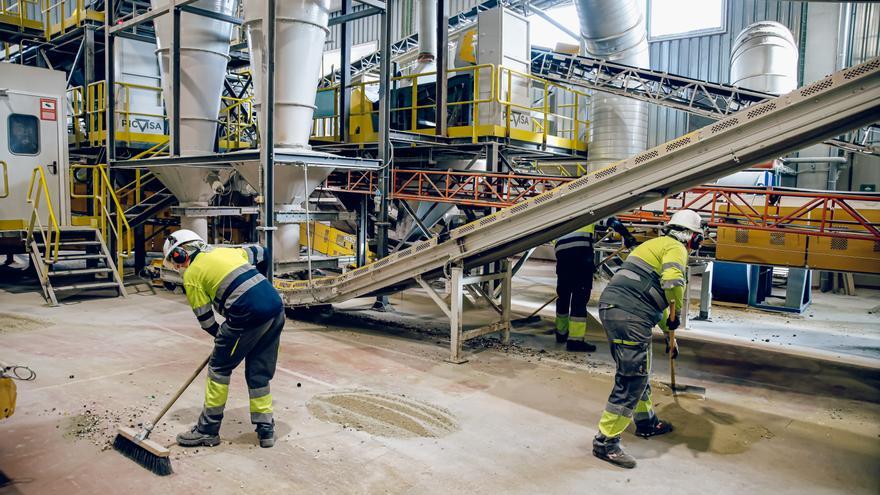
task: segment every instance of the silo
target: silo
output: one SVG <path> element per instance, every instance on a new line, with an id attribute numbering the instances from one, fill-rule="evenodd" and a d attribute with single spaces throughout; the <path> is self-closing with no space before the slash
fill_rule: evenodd
<path id="1" fill-rule="evenodd" d="M 180 36 L 180 133 L 179 137 L 181 156 L 203 155 L 214 152 L 214 148 L 223 84 L 225 78 L 232 24 L 192 13 L 182 12 Z M 209 168 L 177 166 L 154 167 L 153 172 L 175 196 L 182 207 L 207 207 L 217 188 L 227 180 L 230 172 Z M 164 96 L 168 115 L 171 119 L 178 110 L 171 106 L 170 49 L 172 34 L 172 15 L 166 14 L 154 20 Z M 191 5 L 198 8 L 229 16 L 235 15 L 238 0 L 201 0 Z M 181 226 L 192 230 L 207 238 L 207 219 L 203 217 L 185 217 L 181 217 Z M 151 0 L 152 9 L 160 8 L 168 4 L 167 0 Z"/>
<path id="2" fill-rule="evenodd" d="M 276 2 L 276 27 L 274 134 L 275 138 L 274 146 L 277 151 L 291 150 L 301 152 L 309 150 L 309 141 L 325 41 L 329 31 L 328 27 L 330 8 L 330 0 L 285 0 Z M 274 194 L 278 204 L 274 205 L 276 212 L 301 211 L 310 194 L 333 170 L 328 168 L 309 168 L 307 174 L 302 164 L 279 164 L 275 166 Z M 267 9 L 265 0 L 245 0 L 244 13 L 254 84 L 256 108 L 260 116 L 263 86 L 266 75 L 266 44 L 263 21 Z M 291 261 L 299 258 L 299 224 L 281 224 L 274 233 L 276 261 Z M 233 165 L 255 189 L 259 189 L 259 163 L 233 163 Z"/>

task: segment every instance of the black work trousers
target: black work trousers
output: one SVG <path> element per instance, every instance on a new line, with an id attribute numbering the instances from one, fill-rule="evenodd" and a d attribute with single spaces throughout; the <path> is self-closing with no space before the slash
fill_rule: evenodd
<path id="1" fill-rule="evenodd" d="M 249 393 L 251 422 L 258 426 L 262 424 L 269 425 L 273 424 L 272 397 L 270 391 L 269 384 L 275 372 L 281 333 L 286 319 L 283 310 L 273 317 L 262 323 L 244 328 L 236 326 L 228 320 L 222 324 L 215 338 L 214 349 L 208 365 L 208 374 L 204 408 L 198 420 L 198 431 L 216 435 L 219 431 L 228 394 L 228 388 L 232 372 L 241 362 L 245 361 L 245 376 Z"/>

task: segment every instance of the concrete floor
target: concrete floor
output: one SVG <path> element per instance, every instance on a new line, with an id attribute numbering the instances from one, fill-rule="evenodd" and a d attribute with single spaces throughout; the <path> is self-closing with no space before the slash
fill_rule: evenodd
<path id="1" fill-rule="evenodd" d="M 144 291 L 124 299 L 85 299 L 57 308 L 46 308 L 38 292 L 0 287 L 0 360 L 31 366 L 38 374 L 36 381 L 20 383 L 16 416 L 0 423 L 0 468 L 12 481 L 0 493 L 420 493 L 637 493 L 705 493 L 709 486 L 714 493 L 879 493 L 880 485 L 880 367 L 867 363 L 841 363 L 749 342 L 747 346 L 682 335 L 682 355 L 677 363 L 680 380 L 709 388 L 707 401 L 673 397 L 657 382 L 655 395 L 659 415 L 677 425 L 675 433 L 646 441 L 625 433 L 624 444 L 640 461 L 637 470 L 620 470 L 590 456 L 590 441 L 611 385 L 612 366 L 598 327 L 590 327 L 591 339 L 602 344 L 594 355 L 571 357 L 544 333 L 550 322 L 517 328 L 513 346 L 504 348 L 491 338 L 469 345 L 469 362 L 460 366 L 446 363 L 448 341 L 438 310 L 417 290 L 394 296 L 394 314 L 366 311 L 371 301 L 362 299 L 340 306 L 334 315 L 287 323 L 273 389 L 279 437 L 275 449 L 259 449 L 248 419 L 246 392 L 241 371 L 234 374 L 221 446 L 211 449 L 172 449 L 174 475 L 160 479 L 106 447 L 117 425 L 137 424 L 165 400 L 211 348 L 211 339 L 200 331 L 182 295 Z M 370 391 L 434 406 L 454 422 L 450 431 L 423 438 L 392 428 L 383 435 L 367 433 L 368 420 L 343 425 L 316 418 L 314 406 L 320 397 L 353 390 Z M 170 446 L 174 435 L 193 423 L 201 406 L 202 378 L 177 403 L 151 438 Z M 517 281 L 518 312 L 525 314 L 542 299 L 542 289 L 525 273 Z M 655 347 L 655 379 L 665 381 L 667 372 L 661 348 Z M 468 312 L 469 325 L 488 319 L 485 309 Z M 803 319 L 791 319 L 785 327 L 800 335 Z"/>

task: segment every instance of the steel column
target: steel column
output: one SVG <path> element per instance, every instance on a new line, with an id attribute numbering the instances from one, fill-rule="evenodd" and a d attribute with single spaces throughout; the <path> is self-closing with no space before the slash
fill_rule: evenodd
<path id="1" fill-rule="evenodd" d="M 267 278 L 271 283 L 273 279 L 275 266 L 273 253 L 274 243 L 273 235 L 276 228 L 274 224 L 274 132 L 275 72 L 276 24 L 276 0 L 267 0 L 267 12 L 264 18 L 264 31 L 266 35 L 266 48 L 265 52 L 267 71 L 264 79 L 265 89 L 265 98 L 263 106 L 263 117 L 261 126 L 264 130 L 261 142 L 263 181 L 263 193 L 265 211 L 262 228 L 265 232 L 265 245 L 267 262 Z"/>
<path id="2" fill-rule="evenodd" d="M 435 56 L 436 78 L 435 98 L 436 102 L 435 131 L 436 135 L 442 136 L 446 136 L 447 132 L 447 111 L 448 83 L 447 79 L 448 57 L 448 26 L 449 20 L 446 5 L 446 0 L 437 0 L 437 23 L 436 27 L 437 33 L 437 52 Z"/>
<path id="3" fill-rule="evenodd" d="M 172 26 L 172 39 L 170 51 L 171 64 L 172 86 L 172 104 L 171 121 L 170 152 L 171 156 L 180 156 L 180 67 L 181 11 L 176 5 L 174 0 L 170 0 L 171 4 Z M 112 88 L 107 88 L 108 94 L 112 94 Z"/>
<path id="4" fill-rule="evenodd" d="M 115 36 L 111 29 L 115 23 L 115 2 L 107 2 L 105 16 L 104 37 L 105 41 L 104 45 L 105 91 L 105 95 L 112 95 L 115 86 L 114 59 Z M 108 165 L 116 160 L 115 135 L 116 124 L 114 116 L 115 112 L 115 98 L 107 97 L 105 107 L 106 143 L 106 158 Z"/>
<path id="5" fill-rule="evenodd" d="M 343 143 L 348 142 L 349 136 L 350 120 L 351 70 L 351 44 L 353 40 L 351 22 L 344 22 L 339 26 L 340 38 L 340 68 L 339 93 L 338 130 L 339 140 Z M 343 17 L 351 13 L 352 9 L 352 0 L 342 0 L 342 8 L 341 13 Z"/>
<path id="6" fill-rule="evenodd" d="M 381 16 L 381 31 L 380 36 L 381 52 L 380 75 L 380 97 L 378 157 L 381 163 L 381 167 L 379 171 L 379 188 L 380 202 L 377 226 L 377 260 L 386 257 L 389 251 L 388 240 L 389 216 L 389 185 L 390 169 L 392 165 L 392 151 L 390 139 L 390 108 L 391 32 L 392 13 L 390 4 L 387 4 L 386 9 Z M 388 304 L 388 296 L 378 296 L 373 308 L 379 310 L 387 310 Z"/>

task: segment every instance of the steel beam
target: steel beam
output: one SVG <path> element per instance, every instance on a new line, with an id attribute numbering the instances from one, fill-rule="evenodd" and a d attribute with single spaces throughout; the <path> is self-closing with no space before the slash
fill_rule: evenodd
<path id="1" fill-rule="evenodd" d="M 182 7 L 196 2 L 198 0 L 170 0 L 168 5 L 156 9 L 152 9 L 142 14 L 136 16 L 126 21 L 118 23 L 113 23 L 105 27 L 107 34 L 116 34 L 128 28 L 136 26 L 145 22 L 153 20 L 167 13 L 174 7 Z M 114 5 L 117 3 L 109 0 L 107 4 Z"/>

